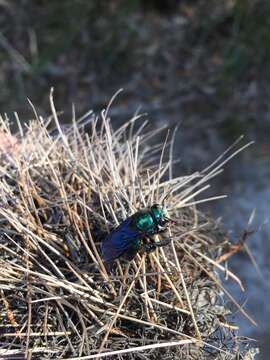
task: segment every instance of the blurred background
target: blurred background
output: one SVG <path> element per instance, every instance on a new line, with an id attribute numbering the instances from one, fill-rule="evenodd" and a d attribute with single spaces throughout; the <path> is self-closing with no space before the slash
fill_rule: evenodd
<path id="1" fill-rule="evenodd" d="M 257 329 L 235 313 L 240 325 L 240 334 L 256 339 L 261 349 L 260 359 L 269 359 L 270 345 L 270 247 L 268 218 L 270 198 L 270 141 L 270 1 L 264 0 L 109 0 L 68 0 L 62 1 L 26 0 L 0 0 L 0 112 L 14 119 L 14 111 L 18 112 L 22 121 L 26 122 L 34 116 L 25 98 L 29 97 L 43 117 L 50 114 L 48 97 L 51 85 L 55 88 L 55 101 L 58 110 L 64 110 L 60 120 L 64 123 L 70 120 L 72 103 L 76 104 L 76 114 L 81 115 L 90 109 L 100 111 L 119 88 L 125 89 L 115 101 L 111 111 L 112 122 L 116 125 L 130 118 L 138 109 L 147 115 L 153 127 L 167 125 L 172 128 L 179 125 L 174 152 L 175 158 L 182 160 L 175 170 L 175 176 L 202 169 L 228 147 L 239 135 L 244 134 L 247 141 L 255 140 L 255 144 L 239 155 L 226 166 L 225 173 L 213 182 L 211 195 L 228 194 L 227 199 L 208 205 L 206 209 L 216 218 L 221 216 L 233 242 L 239 241 L 253 208 L 257 209 L 252 228 L 255 232 L 247 242 L 261 272 L 260 276 L 245 253 L 240 253 L 229 261 L 229 267 L 242 278 L 247 291 L 241 295 L 231 284 L 227 286 L 258 323 Z"/>

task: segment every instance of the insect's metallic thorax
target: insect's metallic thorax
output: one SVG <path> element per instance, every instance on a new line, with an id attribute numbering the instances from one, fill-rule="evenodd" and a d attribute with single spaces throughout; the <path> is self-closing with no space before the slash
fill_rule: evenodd
<path id="1" fill-rule="evenodd" d="M 132 223 L 134 227 L 138 229 L 141 232 L 150 235 L 157 233 L 163 230 L 164 230 L 166 222 L 166 212 L 164 208 L 158 205 L 153 205 L 152 207 L 139 211 L 132 216 Z"/>
<path id="2" fill-rule="evenodd" d="M 149 235 L 155 232 L 155 225 L 152 215 L 151 217 L 151 212 L 147 209 L 139 211 L 132 216 L 131 227 L 132 227 L 139 231 L 140 233 L 149 234 Z"/>

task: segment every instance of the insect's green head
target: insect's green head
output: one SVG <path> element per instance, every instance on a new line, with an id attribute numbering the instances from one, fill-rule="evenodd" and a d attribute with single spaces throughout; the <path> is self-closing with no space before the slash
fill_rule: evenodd
<path id="1" fill-rule="evenodd" d="M 155 223 L 158 225 L 163 226 L 168 222 L 168 216 L 167 212 L 165 208 L 157 204 L 156 204 L 151 207 L 151 213 Z"/>

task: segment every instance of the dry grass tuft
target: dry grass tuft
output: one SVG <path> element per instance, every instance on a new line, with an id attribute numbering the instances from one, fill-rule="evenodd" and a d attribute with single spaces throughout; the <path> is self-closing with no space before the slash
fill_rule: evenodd
<path id="1" fill-rule="evenodd" d="M 0 304 L 0 357 L 14 359 L 43 359 L 56 358 L 97 359 L 103 357 L 121 359 L 238 359 L 242 350 L 235 332 L 238 326 L 228 323 L 229 309 L 224 300 L 224 292 L 244 316 L 250 317 L 223 288 L 218 272 L 223 272 L 243 290 L 241 280 L 216 260 L 230 245 L 215 223 L 202 215 L 197 209 L 197 203 L 219 198 L 197 200 L 197 196 L 209 187 L 209 181 L 221 172 L 223 164 L 247 145 L 235 150 L 236 144 L 203 171 L 172 179 L 172 156 L 173 136 L 163 144 L 150 145 L 158 131 L 148 130 L 147 123 L 136 116 L 117 130 L 113 130 L 108 115 L 108 109 L 103 111 L 99 119 L 92 112 L 71 124 L 65 131 L 61 130 L 51 95 L 52 117 L 47 121 L 37 116 L 18 136 L 15 151 L 0 153 Z M 99 248 L 100 242 L 108 232 L 139 208 L 162 202 L 165 198 L 167 209 L 177 223 L 170 226 L 169 232 L 173 239 L 171 244 L 148 255 L 140 253 L 132 263 L 117 261 L 112 275 L 107 273 L 102 261 Z M 10 136 L 6 118 L 1 123 L 2 132 Z M 54 121 L 57 131 L 48 131 Z"/>

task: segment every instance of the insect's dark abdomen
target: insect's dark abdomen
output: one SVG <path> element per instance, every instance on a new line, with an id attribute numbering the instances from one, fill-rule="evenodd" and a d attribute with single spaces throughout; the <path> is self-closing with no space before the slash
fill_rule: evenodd
<path id="1" fill-rule="evenodd" d="M 139 248 L 140 240 L 140 233 L 132 227 L 132 221 L 131 217 L 129 217 L 115 229 L 109 234 L 107 236 L 103 241 L 101 245 L 102 256 L 105 262 L 110 262 L 116 259 L 125 254 L 130 252 L 130 256 L 135 250 Z"/>
<path id="2" fill-rule="evenodd" d="M 130 244 L 130 248 L 121 256 L 126 260 L 129 261 L 133 260 L 136 255 L 141 248 L 143 243 L 144 242 L 140 239 L 135 239 L 137 240 L 133 241 L 132 246 Z"/>

